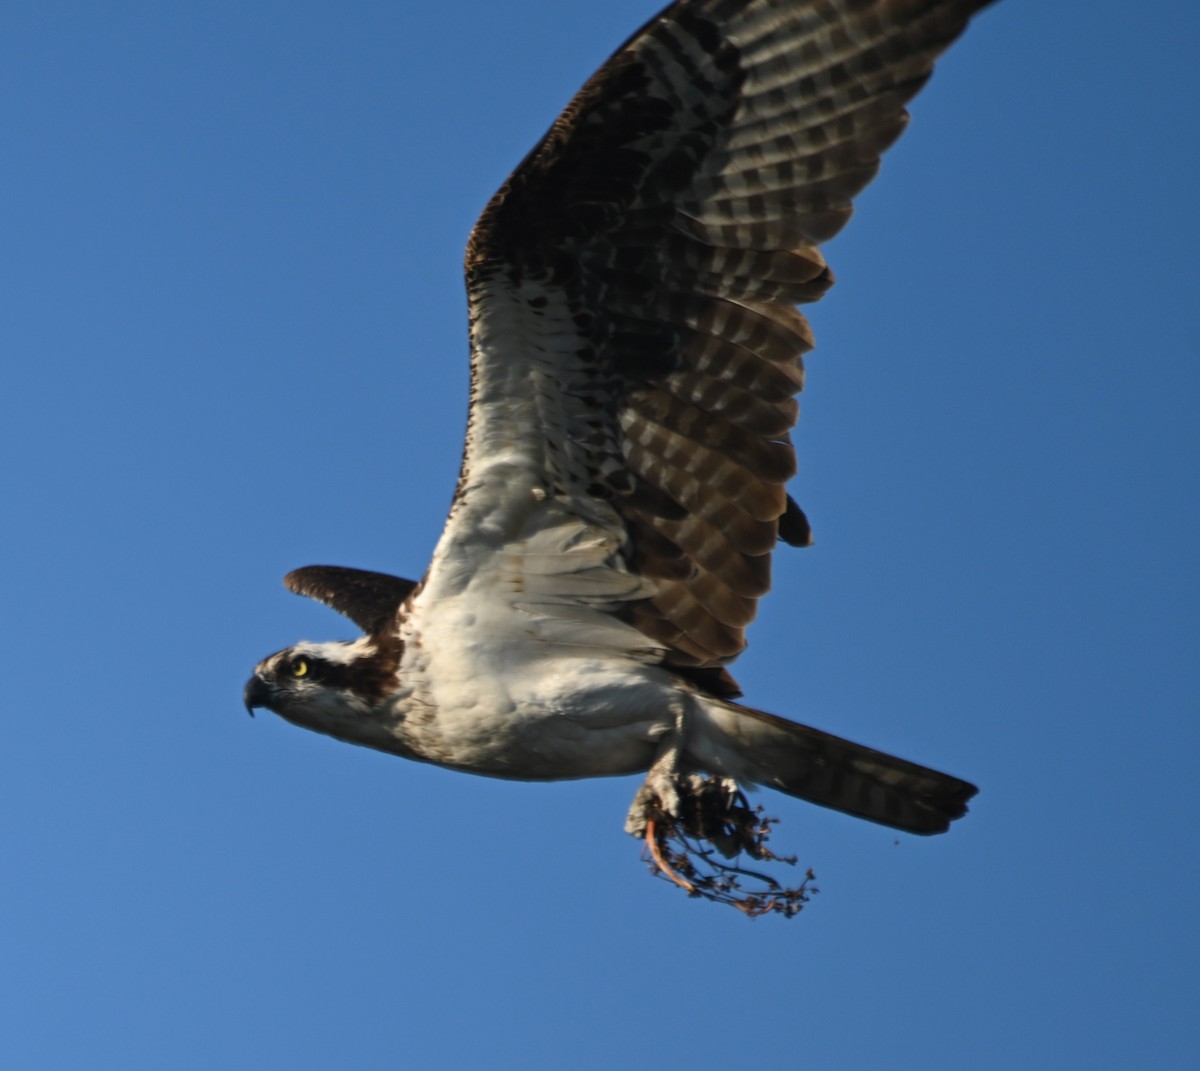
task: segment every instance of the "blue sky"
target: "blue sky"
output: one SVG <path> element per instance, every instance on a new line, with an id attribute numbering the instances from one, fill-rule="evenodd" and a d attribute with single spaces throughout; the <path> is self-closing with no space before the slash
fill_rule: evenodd
<path id="1" fill-rule="evenodd" d="M 813 519 L 816 547 L 784 553 L 737 675 L 752 703 L 967 777 L 983 791 L 949 836 L 919 841 L 777 796 L 759 797 L 783 821 L 774 841 L 816 870 L 821 893 L 799 919 L 749 921 L 652 880 L 621 827 L 635 780 L 521 786 L 459 776 L 342 745 L 242 709 L 239 689 L 257 658 L 295 640 L 349 637 L 347 623 L 279 586 L 288 568 L 325 561 L 419 576 L 439 531 L 456 473 L 467 400 L 462 247 L 480 208 L 585 77 L 655 6 L 646 0 L 588 3 L 69 3 L 9 3 L 0 17 L 2 461 L 6 742 L 0 753 L 0 1005 L 7 1066 L 29 1068 L 762 1066 L 846 1069 L 1191 1067 L 1200 994 L 1196 921 L 1197 587 L 1197 139 L 1196 10 L 1185 4 L 1000 2 L 956 45 L 914 107 L 914 122 L 828 254 L 840 283 L 810 314 L 818 337 L 797 437 L 802 469 L 792 488 Z"/>

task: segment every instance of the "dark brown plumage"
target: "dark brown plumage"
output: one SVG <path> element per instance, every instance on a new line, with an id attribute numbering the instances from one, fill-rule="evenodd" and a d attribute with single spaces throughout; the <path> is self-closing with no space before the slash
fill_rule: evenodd
<path id="1" fill-rule="evenodd" d="M 287 574 L 284 579 L 285 586 L 294 593 L 316 599 L 350 619 L 368 635 L 392 631 L 399 609 L 417 586 L 416 582 L 381 573 L 345 567 L 324 565 L 302 567 Z"/>
<path id="2" fill-rule="evenodd" d="M 592 491 L 612 503 L 626 527 L 630 566 L 659 581 L 655 596 L 622 610 L 633 625 L 670 648 L 671 665 L 713 667 L 740 654 L 757 599 L 770 587 L 769 557 L 777 538 L 802 546 L 812 540 L 807 520 L 783 488 L 797 468 L 788 433 L 798 414 L 793 396 L 803 385 L 802 354 L 813 346 L 809 325 L 793 305 L 817 300 L 834 281 L 816 244 L 835 235 L 852 213 L 851 200 L 875 175 L 881 154 L 907 125 L 906 102 L 925 84 L 935 59 L 987 0 L 821 0 L 780 11 L 776 5 L 712 0 L 676 3 L 646 24 L 591 78 L 484 211 L 467 252 L 467 278 L 474 308 L 498 274 L 514 287 L 527 277 L 570 294 L 588 365 L 587 402 L 605 418 L 576 444 Z"/>

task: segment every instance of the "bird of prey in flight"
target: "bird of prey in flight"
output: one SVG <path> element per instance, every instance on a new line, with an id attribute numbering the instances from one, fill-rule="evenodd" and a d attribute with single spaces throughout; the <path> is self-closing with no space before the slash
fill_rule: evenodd
<path id="1" fill-rule="evenodd" d="M 740 786 L 760 785 L 909 833 L 935 835 L 963 814 L 976 789 L 967 782 L 742 704 L 727 666 L 742 652 L 777 540 L 799 548 L 811 543 L 808 520 L 785 489 L 797 466 L 790 436 L 812 334 L 797 305 L 818 300 L 833 282 L 819 247 L 849 220 L 852 204 L 908 121 L 905 105 L 928 80 L 934 62 L 988 0 L 677 0 L 633 34 L 587 82 L 486 207 L 466 247 L 471 383 L 465 449 L 450 517 L 420 582 L 345 567 L 311 566 L 289 573 L 285 584 L 347 616 L 364 634 L 352 642 L 298 643 L 259 662 L 244 690 L 245 703 L 341 740 L 468 773 L 531 781 L 647 773 L 626 822 L 659 871 L 689 891 L 748 909 L 797 909 L 769 878 L 764 897 L 740 896 L 729 857 L 772 858 Z"/>

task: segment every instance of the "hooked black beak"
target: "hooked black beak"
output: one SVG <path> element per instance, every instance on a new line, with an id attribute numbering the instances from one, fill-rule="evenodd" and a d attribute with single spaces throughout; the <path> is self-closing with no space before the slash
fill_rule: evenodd
<path id="1" fill-rule="evenodd" d="M 244 703 L 248 713 L 253 717 L 255 708 L 268 707 L 273 693 L 268 683 L 255 673 L 246 684 L 243 693 Z"/>

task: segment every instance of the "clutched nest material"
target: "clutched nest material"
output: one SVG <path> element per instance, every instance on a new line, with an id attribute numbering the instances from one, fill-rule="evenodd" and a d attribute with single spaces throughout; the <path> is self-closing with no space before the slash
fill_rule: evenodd
<path id="1" fill-rule="evenodd" d="M 788 887 L 767 874 L 739 864 L 741 855 L 759 863 L 795 866 L 796 858 L 775 855 L 765 844 L 777 819 L 765 817 L 761 806 L 752 808 L 737 784 L 728 779 L 694 774 L 678 780 L 678 816 L 669 812 L 657 799 L 646 801 L 644 813 L 646 855 L 653 873 L 683 887 L 691 896 L 733 906 L 750 917 L 776 913 L 790 918 L 799 913 L 817 889 L 810 869 L 799 884 Z"/>

